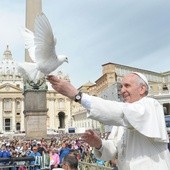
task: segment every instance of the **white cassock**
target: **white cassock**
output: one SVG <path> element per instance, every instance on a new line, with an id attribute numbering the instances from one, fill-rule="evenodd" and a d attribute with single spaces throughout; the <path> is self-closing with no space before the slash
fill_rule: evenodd
<path id="1" fill-rule="evenodd" d="M 120 126 L 114 129 L 108 140 L 102 140 L 102 147 L 99 151 L 95 149 L 95 154 L 99 159 L 106 160 L 110 160 L 114 158 L 117 153 L 118 155 L 118 169 L 121 170 L 170 170 L 170 154 L 167 145 L 169 141 L 167 134 L 165 123 L 164 115 L 162 107 L 157 100 L 147 97 L 145 97 L 133 103 L 127 103 L 112 101 L 105 100 L 100 98 L 83 94 L 82 98 L 81 103 L 88 111 L 88 117 L 99 121 L 107 125 Z"/>

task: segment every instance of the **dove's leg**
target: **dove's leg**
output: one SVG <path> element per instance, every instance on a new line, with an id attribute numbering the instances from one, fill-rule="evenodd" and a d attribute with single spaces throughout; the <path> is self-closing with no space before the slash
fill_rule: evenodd
<path id="1" fill-rule="evenodd" d="M 34 76 L 34 83 L 38 83 L 39 71 L 40 70 L 36 69 L 36 72 Z"/>
<path id="2" fill-rule="evenodd" d="M 39 83 L 37 82 L 45 75 L 43 73 L 38 70 L 37 69 L 37 73 L 35 75 L 35 80 L 34 78 L 35 82 L 35 83 Z"/>

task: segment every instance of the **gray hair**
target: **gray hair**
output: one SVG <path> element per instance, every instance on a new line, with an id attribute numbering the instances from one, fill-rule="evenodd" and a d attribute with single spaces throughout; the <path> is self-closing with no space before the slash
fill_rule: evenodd
<path id="1" fill-rule="evenodd" d="M 139 84 L 140 85 L 144 85 L 146 88 L 145 95 L 147 96 L 149 92 L 149 88 L 145 81 L 140 77 L 138 75 L 137 78 L 138 76 L 137 80 Z"/>

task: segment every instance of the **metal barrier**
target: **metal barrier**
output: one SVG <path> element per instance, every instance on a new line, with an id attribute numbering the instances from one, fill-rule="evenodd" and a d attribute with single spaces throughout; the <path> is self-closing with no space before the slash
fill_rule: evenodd
<path id="1" fill-rule="evenodd" d="M 79 161 L 79 170 L 112 170 L 113 168 L 103 166 L 97 165 L 99 164 L 90 163 Z"/>
<path id="2" fill-rule="evenodd" d="M 24 166 L 25 168 L 25 169 L 29 170 L 33 170 L 34 168 L 38 166 L 40 168 L 38 169 L 45 170 L 49 170 L 51 166 L 47 167 L 44 166 L 42 161 L 39 162 L 41 163 L 38 165 L 31 165 L 30 163 L 31 161 L 35 161 L 37 159 L 33 157 L 14 157 L 12 158 L 0 158 L 0 170 L 9 170 L 9 168 L 12 168 L 12 170 L 14 169 L 14 170 L 19 167 Z M 90 163 L 79 161 L 79 170 L 111 170 L 114 168 L 99 165 L 95 163 Z M 19 162 L 24 162 L 22 165 L 22 163 L 20 164 L 16 164 Z M 6 163 L 3 165 L 1 165 L 1 163 Z M 42 158 L 41 156 L 40 159 L 41 160 L 42 160 Z"/>
<path id="3" fill-rule="evenodd" d="M 44 159 L 46 158 L 42 156 L 37 156 L 35 157 L 20 157 L 4 158 L 0 158 L 0 170 L 9 170 L 10 167 L 13 170 L 14 170 L 20 167 L 22 169 L 21 167 L 23 167 L 23 169 L 33 170 L 39 168 L 37 169 L 45 170 L 49 170 L 50 168 L 50 163 L 49 161 L 47 165 Z M 33 165 L 30 163 L 33 161 L 35 161 L 35 164 Z"/>
<path id="4" fill-rule="evenodd" d="M 0 170 L 12 168 L 10 169 L 13 169 L 17 168 L 23 165 L 26 169 L 31 169 L 29 168 L 34 167 L 34 165 L 30 165 L 31 160 L 32 161 L 35 161 L 35 158 L 33 157 L 14 157 L 10 158 L 0 158 Z M 20 164 L 16 164 L 20 162 L 24 162 L 22 165 L 22 163 Z"/>

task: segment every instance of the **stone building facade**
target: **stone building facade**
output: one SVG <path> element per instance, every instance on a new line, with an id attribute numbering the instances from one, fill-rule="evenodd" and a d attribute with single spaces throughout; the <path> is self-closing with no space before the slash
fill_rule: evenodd
<path id="1" fill-rule="evenodd" d="M 0 132 L 14 132 L 18 130 L 19 131 L 24 131 L 24 122 L 23 107 L 23 100 L 22 89 L 23 85 L 21 76 L 17 74 L 16 68 L 16 64 L 12 57 L 11 51 L 10 51 L 8 45 L 7 48 L 3 55 L 3 59 L 0 62 Z"/>
<path id="2" fill-rule="evenodd" d="M 24 113 L 24 84 L 22 76 L 18 73 L 16 67 L 16 63 L 13 59 L 11 51 L 10 51 L 8 45 L 7 48 L 4 53 L 3 56 L 0 61 L 0 133 L 4 133 L 23 132 L 25 131 L 24 118 L 25 120 Z M 71 120 L 70 113 L 70 100 L 67 98 L 59 94 L 51 88 L 51 85 L 47 82 L 48 89 L 47 92 L 47 106 L 48 110 L 47 115 L 47 123 L 46 125 L 48 130 L 51 132 L 55 130 L 64 131 L 71 125 L 70 118 Z M 60 71 L 56 74 L 65 79 L 69 81 L 69 77 L 61 72 Z"/>
<path id="3" fill-rule="evenodd" d="M 163 106 L 165 115 L 170 115 L 170 71 L 162 73 L 159 73 L 147 70 L 127 66 L 114 63 L 107 63 L 102 65 L 102 75 L 96 80 L 94 84 L 90 83 L 88 83 L 80 87 L 79 90 L 80 90 L 89 94 L 102 97 L 103 98 L 109 100 L 114 100 L 121 101 L 121 97 L 119 91 L 120 87 L 120 83 L 119 83 L 122 79 L 123 76 L 129 73 L 134 72 L 139 72 L 145 75 L 147 78 L 149 82 L 149 86 L 150 88 L 149 92 L 149 96 L 154 98 L 158 100 Z M 74 126 L 77 127 L 84 127 L 85 129 L 92 128 L 100 129 L 101 127 L 100 123 L 96 123 L 93 119 L 93 121 L 86 118 L 86 115 L 87 111 L 80 106 L 76 104 L 74 105 L 76 106 L 71 106 L 74 108 L 72 113 L 74 120 Z M 96 125 L 94 128 L 94 124 Z"/>
<path id="4" fill-rule="evenodd" d="M 170 113 L 170 72 L 160 73 L 150 71 L 141 69 L 118 64 L 114 63 L 107 63 L 102 65 L 102 75 L 94 82 L 96 83 L 89 82 L 83 85 L 78 89 L 93 96 L 99 96 L 105 99 L 112 100 L 121 100 L 119 93 L 119 83 L 124 75 L 135 71 L 143 73 L 148 79 L 150 88 L 149 96 L 150 96 L 158 100 L 164 107 L 164 111 L 166 115 Z M 0 61 L 0 133 L 16 132 L 25 131 L 24 120 L 24 100 L 23 89 L 24 85 L 23 80 L 21 75 L 17 73 L 16 67 L 16 63 L 13 59 L 12 54 L 7 45 L 7 49 L 5 50 L 1 60 Z M 80 133 L 89 128 L 96 129 L 100 130 L 101 126 L 99 122 L 87 118 L 86 115 L 87 111 L 78 103 L 74 102 L 53 90 L 48 82 L 46 82 L 48 87 L 47 94 L 47 108 L 48 108 L 46 125 L 48 130 L 53 131 L 64 131 L 68 132 L 69 127 L 75 127 L 75 132 Z M 57 75 L 66 80 L 70 81 L 68 76 L 59 71 Z"/>

